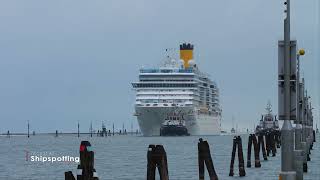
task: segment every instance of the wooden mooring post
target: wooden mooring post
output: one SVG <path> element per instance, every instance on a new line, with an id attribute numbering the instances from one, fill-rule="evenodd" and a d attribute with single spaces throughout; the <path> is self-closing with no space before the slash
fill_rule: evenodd
<path id="1" fill-rule="evenodd" d="M 275 137 L 275 133 L 271 131 L 272 132 L 267 132 L 265 133 L 266 145 L 266 150 L 267 156 L 269 156 L 271 152 L 273 157 L 276 156 L 276 152 Z"/>
<path id="2" fill-rule="evenodd" d="M 271 149 L 270 134 L 271 133 L 267 132 L 263 135 L 265 135 L 265 144 L 267 157 L 269 157 Z"/>
<path id="3" fill-rule="evenodd" d="M 78 170 L 77 179 L 78 180 L 99 180 L 99 178 L 97 176 L 96 170 L 94 168 L 94 153 L 92 150 L 91 145 L 89 141 L 82 141 L 80 145 L 80 164 L 77 169 Z M 65 171 L 65 180 L 75 180 L 75 178 L 72 173 L 71 171 L 67 171 L 66 173 Z"/>
<path id="4" fill-rule="evenodd" d="M 267 157 L 265 146 L 264 140 L 264 136 L 261 134 L 258 135 L 258 140 L 259 152 L 260 154 L 260 147 L 263 155 L 264 160 L 268 160 Z"/>
<path id="5" fill-rule="evenodd" d="M 313 142 L 316 142 L 316 132 L 317 131 L 313 130 Z"/>
<path id="6" fill-rule="evenodd" d="M 149 145 L 148 149 L 147 158 L 148 162 L 147 167 L 147 180 L 155 180 L 156 168 L 157 167 L 158 167 L 158 171 L 160 176 L 160 180 L 169 180 L 168 170 L 167 159 L 166 153 L 163 146 L 161 145 Z"/>
<path id="7" fill-rule="evenodd" d="M 275 157 L 277 152 L 276 141 L 276 133 L 275 132 L 271 132 L 270 137 L 271 142 L 271 146 L 272 156 Z"/>
<path id="8" fill-rule="evenodd" d="M 213 163 L 211 156 L 210 149 L 209 145 L 207 141 L 203 141 L 202 138 L 200 138 L 198 144 L 198 156 L 199 174 L 199 180 L 204 180 L 205 178 L 205 170 L 204 166 L 206 165 L 207 169 L 209 174 L 210 180 L 218 180 L 218 177 L 215 171 Z"/>
<path id="9" fill-rule="evenodd" d="M 275 130 L 275 135 L 276 147 L 279 148 L 280 148 L 281 144 L 281 133 L 278 129 L 276 132 Z"/>
<path id="10" fill-rule="evenodd" d="M 71 171 L 67 171 L 66 173 L 65 171 L 65 180 L 76 180 L 75 177 L 74 177 L 72 172 Z"/>
<path id="11" fill-rule="evenodd" d="M 234 174 L 234 164 L 236 149 L 238 149 L 238 153 L 239 169 L 239 176 L 242 177 L 246 175 L 244 164 L 243 152 L 242 147 L 242 141 L 240 136 L 234 136 L 233 141 L 233 147 L 231 160 L 230 167 L 230 171 L 229 176 L 233 176 Z"/>
<path id="12" fill-rule="evenodd" d="M 252 144 L 254 148 L 255 165 L 256 169 L 257 168 L 261 167 L 261 164 L 259 154 L 259 146 L 257 142 L 257 140 L 255 134 L 251 134 L 250 133 L 248 142 L 247 159 L 247 167 L 250 168 L 251 166 L 251 154 Z"/>

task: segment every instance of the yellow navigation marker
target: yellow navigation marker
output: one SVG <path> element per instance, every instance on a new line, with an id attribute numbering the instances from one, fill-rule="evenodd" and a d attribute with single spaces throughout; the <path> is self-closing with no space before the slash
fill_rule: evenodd
<path id="1" fill-rule="evenodd" d="M 300 49 L 299 51 L 299 55 L 303 56 L 304 54 L 305 56 L 305 50 L 304 49 Z"/>

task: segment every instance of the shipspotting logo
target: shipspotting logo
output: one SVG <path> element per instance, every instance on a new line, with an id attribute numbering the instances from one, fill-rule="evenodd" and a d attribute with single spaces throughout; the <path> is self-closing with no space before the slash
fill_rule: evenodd
<path id="1" fill-rule="evenodd" d="M 53 152 L 35 152 L 27 151 L 26 149 L 25 153 L 25 157 L 26 161 L 35 162 L 47 163 L 62 162 L 66 162 L 73 163 L 71 162 L 78 163 L 80 162 L 80 157 L 74 156 L 72 156 L 60 154 Z"/>

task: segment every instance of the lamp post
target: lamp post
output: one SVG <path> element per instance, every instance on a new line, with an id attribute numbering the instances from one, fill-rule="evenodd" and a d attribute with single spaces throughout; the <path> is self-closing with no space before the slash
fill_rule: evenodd
<path id="1" fill-rule="evenodd" d="M 296 102 L 296 119 L 295 123 L 296 125 L 294 129 L 295 139 L 295 148 L 294 153 L 295 157 L 294 168 L 296 172 L 296 179 L 299 180 L 303 180 L 304 164 L 305 154 L 304 156 L 305 151 L 303 147 L 302 137 L 303 129 L 302 124 L 303 116 L 302 111 L 303 113 L 302 107 L 303 89 L 302 91 L 300 90 L 302 85 L 302 83 L 300 83 L 300 56 L 303 56 L 305 53 L 304 49 L 300 49 L 297 54 L 297 68 L 296 89 L 296 94 L 297 98 Z"/>
<path id="2" fill-rule="evenodd" d="M 300 83 L 300 56 L 304 56 L 305 55 L 305 51 L 304 49 L 300 49 L 297 54 L 297 70 L 296 89 L 297 95 L 296 114 L 296 119 L 297 117 L 295 124 L 296 124 L 295 131 L 295 149 L 300 150 L 302 149 L 301 143 L 302 141 L 302 132 L 303 126 L 302 128 L 303 114 L 303 109 L 302 105 L 303 99 L 303 91 L 302 87 L 303 85 L 304 84 Z"/>
<path id="3" fill-rule="evenodd" d="M 284 40 L 279 42 L 279 52 L 278 56 L 279 60 L 278 69 L 278 96 L 279 120 L 283 120 L 283 125 L 281 129 L 281 171 L 278 179 L 285 180 L 296 180 L 296 175 L 294 159 L 295 155 L 294 150 L 294 132 L 291 121 L 296 119 L 296 114 L 291 108 L 296 106 L 296 92 L 295 90 L 297 66 L 296 61 L 296 41 L 290 41 L 290 0 L 285 0 L 284 5 L 286 6 L 284 24 Z"/>

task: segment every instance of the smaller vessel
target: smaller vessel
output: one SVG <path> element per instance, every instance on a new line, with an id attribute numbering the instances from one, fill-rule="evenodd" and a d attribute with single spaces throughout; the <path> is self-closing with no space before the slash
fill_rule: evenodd
<path id="1" fill-rule="evenodd" d="M 98 129 L 98 135 L 102 137 L 107 136 L 108 136 L 107 128 L 106 127 L 104 123 L 102 121 L 102 130 L 99 131 Z"/>
<path id="2" fill-rule="evenodd" d="M 189 136 L 188 130 L 185 124 L 185 121 L 183 116 L 179 116 L 174 114 L 175 115 L 169 115 L 165 120 L 160 129 L 160 136 Z"/>
<path id="3" fill-rule="evenodd" d="M 235 119 L 234 121 L 234 116 L 232 116 L 232 124 L 231 133 L 234 134 L 236 133 L 236 129 L 234 127 L 234 123 Z"/>
<path id="4" fill-rule="evenodd" d="M 227 131 L 223 130 L 221 130 L 221 134 L 227 134 Z"/>
<path id="5" fill-rule="evenodd" d="M 236 132 L 234 128 L 232 128 L 231 131 L 232 134 L 235 134 Z"/>
<path id="6" fill-rule="evenodd" d="M 259 125 L 258 124 L 255 130 L 256 135 L 257 134 L 262 133 L 274 131 L 279 131 L 279 124 L 277 119 L 275 115 L 272 114 L 272 108 L 270 102 L 268 102 L 266 109 L 267 113 L 263 115 L 262 116 Z"/>

